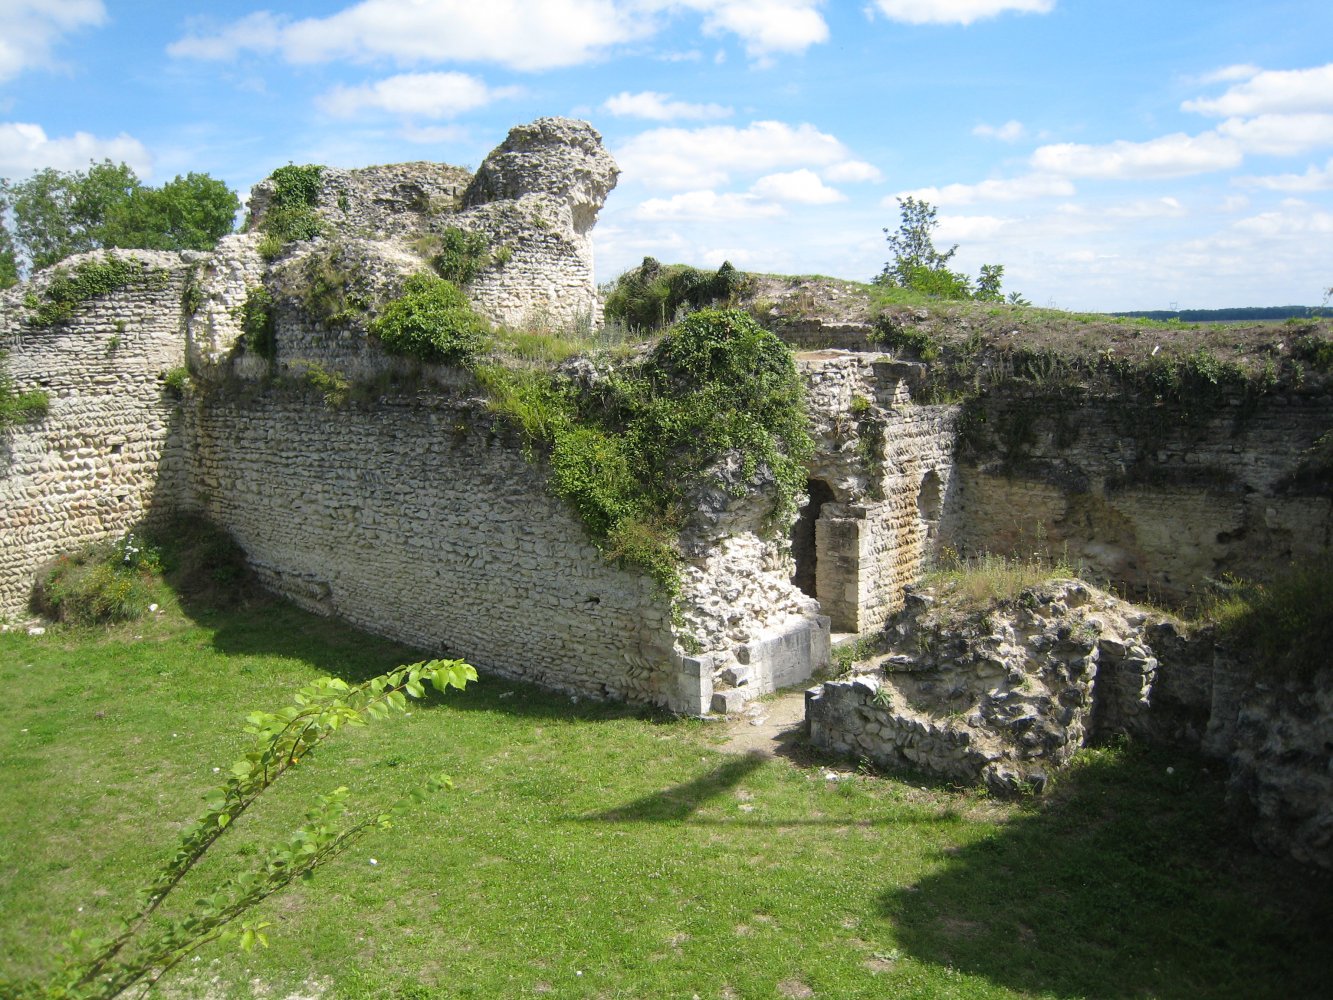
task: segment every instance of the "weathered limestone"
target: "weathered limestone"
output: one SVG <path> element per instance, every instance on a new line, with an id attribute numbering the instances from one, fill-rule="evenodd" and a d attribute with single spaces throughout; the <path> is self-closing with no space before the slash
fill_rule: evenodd
<path id="1" fill-rule="evenodd" d="M 1026 399 L 989 399 L 969 431 L 967 447 L 958 461 L 943 530 L 961 551 L 1032 551 L 1040 546 L 1080 564 L 1089 574 L 1139 595 L 1178 599 L 1225 573 L 1263 579 L 1294 559 L 1327 550 L 1333 541 L 1333 499 L 1324 490 L 1301 487 L 1296 475 L 1302 456 L 1330 426 L 1333 399 L 1315 385 L 1242 406 L 1238 399 L 1207 420 L 1189 419 L 1164 405 L 1146 414 L 1122 401 L 1093 399 L 1075 408 Z M 1018 427 L 1028 430 L 1021 444 L 1014 441 Z"/>
<path id="2" fill-rule="evenodd" d="M 815 522 L 815 593 L 835 632 L 861 632 L 879 628 L 901 604 L 904 587 L 916 581 L 940 542 L 940 524 L 951 486 L 953 471 L 953 438 L 957 407 L 916 405 L 911 402 L 910 385 L 920 377 L 920 366 L 895 362 L 878 355 L 826 350 L 797 355 L 809 386 L 808 401 L 816 450 L 809 478 L 827 487 L 833 499 L 823 505 Z"/>
<path id="3" fill-rule="evenodd" d="M 19 391 L 42 390 L 49 394 L 49 413 L 42 420 L 22 425 L 0 436 L 0 617 L 25 614 L 35 569 L 61 554 L 98 540 L 120 535 L 175 496 L 187 456 L 178 432 L 179 411 L 163 385 L 166 374 L 184 363 L 181 301 L 196 255 L 116 250 L 112 255 L 144 262 L 145 277 L 111 296 L 79 305 L 70 320 L 45 328 L 31 326 L 25 296 L 40 295 L 56 272 L 46 271 L 29 284 L 0 293 L 0 352 L 7 353 L 7 368 Z M 102 254 L 85 254 L 68 259 L 65 269 Z"/>
<path id="4" fill-rule="evenodd" d="M 677 706 L 671 673 L 672 640 L 669 603 L 645 576 L 615 569 L 588 541 L 580 523 L 544 490 L 543 471 L 523 458 L 520 446 L 469 400 L 392 396 L 372 404 L 326 408 L 318 394 L 296 387 L 272 390 L 253 402 L 222 391 L 200 394 L 187 409 L 184 431 L 194 446 L 187 503 L 234 535 L 265 584 L 317 613 L 335 615 L 378 634 L 464 658 L 493 673 L 527 679 L 571 693 Z"/>

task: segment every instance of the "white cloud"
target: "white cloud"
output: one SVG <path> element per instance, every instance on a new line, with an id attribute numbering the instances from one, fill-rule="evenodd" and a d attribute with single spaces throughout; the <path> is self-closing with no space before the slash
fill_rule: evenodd
<path id="1" fill-rule="evenodd" d="M 1250 64 L 1234 64 L 1211 72 L 1196 78 L 1194 82 L 1201 84 L 1224 82 L 1231 82 L 1252 78 L 1263 71 L 1260 67 Z"/>
<path id="2" fill-rule="evenodd" d="M 352 117 L 367 109 L 420 118 L 447 118 L 520 93 L 517 87 L 491 89 L 479 78 L 457 72 L 402 74 L 357 87 L 338 86 L 316 99 L 316 104 L 327 113 L 337 117 Z"/>
<path id="3" fill-rule="evenodd" d="M 124 133 L 108 140 L 80 131 L 69 137 L 50 138 L 39 124 L 14 123 L 0 123 L 0 175 L 12 177 L 49 167 L 65 171 L 87 169 L 89 162 L 105 159 L 127 163 L 143 178 L 151 172 L 152 157 L 140 141 Z"/>
<path id="4" fill-rule="evenodd" d="M 987 124 L 979 124 L 973 128 L 972 134 L 982 137 L 994 138 L 1007 143 L 1012 143 L 1026 136 L 1026 129 L 1020 121 L 1010 120 L 999 126 L 994 126 Z"/>
<path id="5" fill-rule="evenodd" d="M 1075 194 L 1075 186 L 1066 177 L 1047 174 L 1031 174 L 1009 179 L 992 179 L 973 184 L 953 184 L 942 187 L 929 187 L 906 192 L 883 200 L 882 204 L 888 207 L 896 207 L 896 198 L 909 195 L 936 205 L 959 205 L 990 201 L 1008 202 L 1048 197 L 1069 197 Z"/>
<path id="6" fill-rule="evenodd" d="M 686 5 L 705 12 L 704 28 L 711 33 L 731 32 L 744 42 L 747 54 L 753 58 L 764 58 L 779 52 L 800 53 L 810 46 L 827 40 L 829 36 L 828 26 L 816 9 L 821 0 L 689 0 L 684 0 Z"/>
<path id="7" fill-rule="evenodd" d="M 425 62 L 491 62 L 519 70 L 540 70 L 586 63 L 613 45 L 644 37 L 654 30 L 651 21 L 607 0 L 491 0 L 483 5 L 467 0 L 362 0 L 330 16 L 292 21 L 263 12 L 251 15 L 217 31 L 198 31 L 172 44 L 168 50 L 173 56 L 225 60 L 245 50 L 278 51 L 292 63 L 316 63 L 345 58 L 358 61 L 388 58 L 404 65 Z"/>
<path id="8" fill-rule="evenodd" d="M 824 179 L 836 183 L 849 183 L 876 182 L 882 179 L 881 171 L 873 165 L 864 161 L 854 160 L 848 160 L 825 167 L 822 172 Z"/>
<path id="9" fill-rule="evenodd" d="M 1011 12 L 1046 14 L 1055 7 L 1055 0 L 875 0 L 877 8 L 889 19 L 914 24 L 956 24 L 967 25 L 973 22 Z"/>
<path id="10" fill-rule="evenodd" d="M 827 204 L 846 200 L 846 195 L 825 185 L 814 171 L 804 168 L 795 171 L 766 175 L 755 182 L 750 192 L 759 197 L 781 202 L 815 205 Z"/>
<path id="11" fill-rule="evenodd" d="M 692 220 L 723 221 L 768 218 L 784 214 L 784 210 L 778 205 L 762 201 L 752 194 L 727 193 L 720 194 L 710 190 L 700 190 L 678 194 L 666 199 L 656 198 L 645 201 L 633 212 L 636 218 L 653 221 L 674 220 Z"/>
<path id="12" fill-rule="evenodd" d="M 626 91 L 607 99 L 602 105 L 602 109 L 617 117 L 635 117 L 661 121 L 685 119 L 707 120 L 730 117 L 732 109 L 716 104 L 701 104 L 670 100 L 671 95 L 652 91 L 633 93 Z"/>
<path id="13" fill-rule="evenodd" d="M 1236 142 L 1246 152 L 1278 156 L 1295 155 L 1312 149 L 1333 146 L 1333 113 L 1278 114 L 1274 113 L 1246 119 L 1238 118 L 1228 119 L 1217 126 L 1216 132 Z"/>
<path id="14" fill-rule="evenodd" d="M 1213 132 L 1206 132 L 1196 136 L 1177 133 L 1142 142 L 1120 140 L 1100 146 L 1066 143 L 1039 147 L 1033 154 L 1030 162 L 1037 171 L 1067 176 L 1104 179 L 1151 178 L 1172 178 L 1232 168 L 1241 163 L 1242 151 L 1238 143 Z"/>
<path id="15" fill-rule="evenodd" d="M 1309 166 L 1303 174 L 1288 174 L 1239 178 L 1237 183 L 1247 186 L 1285 192 L 1298 193 L 1326 190 L 1333 190 L 1333 158 L 1330 158 L 1322 169 L 1314 165 Z"/>
<path id="16" fill-rule="evenodd" d="M 1106 216 L 1121 219 L 1156 219 L 1181 217 L 1187 214 L 1186 210 L 1179 200 L 1170 196 L 1145 199 L 1110 206 L 1103 210 Z"/>
<path id="17" fill-rule="evenodd" d="M 1218 117 L 1239 116 L 1248 117 L 1265 114 L 1333 111 L 1333 62 L 1322 66 L 1308 69 L 1258 72 L 1245 81 L 1229 88 L 1220 97 L 1191 100 L 1181 104 L 1182 110 Z"/>
<path id="18" fill-rule="evenodd" d="M 1243 233 L 1263 238 L 1285 240 L 1295 237 L 1333 235 L 1333 213 L 1316 209 L 1308 203 L 1293 199 L 1284 202 L 1279 210 L 1267 212 L 1236 221 L 1232 228 Z"/>
<path id="19" fill-rule="evenodd" d="M 748 249 L 736 247 L 729 248 L 720 247 L 718 248 L 707 248 L 701 252 L 700 260 L 703 265 L 710 267 L 719 267 L 725 262 L 730 262 L 734 265 L 738 264 L 744 267 L 757 258 L 756 254 Z"/>
<path id="20" fill-rule="evenodd" d="M 107 18 L 102 0 L 0 0 L 0 24 L 4 25 L 0 38 L 0 81 L 11 79 L 27 69 L 48 64 L 52 45 L 63 35 L 83 27 L 101 25 Z"/>
<path id="21" fill-rule="evenodd" d="M 847 149 L 835 138 L 806 123 L 794 127 L 779 121 L 759 121 L 741 129 L 733 126 L 710 126 L 697 129 L 661 128 L 638 134 L 614 152 L 622 170 L 622 183 L 633 182 L 678 190 L 711 188 L 727 182 L 733 172 L 757 174 L 785 167 L 830 166 L 849 160 Z"/>
<path id="22" fill-rule="evenodd" d="M 203 18 L 194 18 L 195 32 L 168 45 L 167 50 L 172 57 L 226 61 L 243 51 L 272 52 L 280 48 L 288 19 L 278 17 L 267 11 L 259 11 L 248 15 L 222 28 L 210 31 L 211 24 L 206 24 Z"/>

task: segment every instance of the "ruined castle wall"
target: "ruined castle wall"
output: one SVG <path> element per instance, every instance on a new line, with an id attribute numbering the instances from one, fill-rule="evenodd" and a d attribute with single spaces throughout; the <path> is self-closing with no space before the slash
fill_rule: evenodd
<path id="1" fill-rule="evenodd" d="M 828 486 L 836 502 L 825 504 L 815 525 L 816 594 L 835 632 L 866 632 L 879 628 L 902 605 L 904 587 L 918 580 L 939 545 L 941 519 L 952 487 L 956 406 L 921 406 L 912 402 L 910 386 L 921 368 L 869 356 L 826 350 L 802 355 L 816 447 L 810 475 Z"/>
<path id="2" fill-rule="evenodd" d="M 674 700 L 669 603 L 646 577 L 615 569 L 588 540 L 582 526 L 547 494 L 541 470 L 523 459 L 520 448 L 466 402 L 403 398 L 329 408 L 313 393 L 287 387 L 244 402 L 223 392 L 205 393 L 195 403 L 188 428 L 196 444 L 192 492 L 197 509 L 235 535 L 266 586 L 317 612 L 335 615 L 374 633 L 467 660 L 486 670 L 582 694 L 667 704 Z"/>
<path id="3" fill-rule="evenodd" d="M 970 552 L 1046 550 L 1081 565 L 1096 577 L 1144 595 L 1176 599 L 1225 572 L 1262 579 L 1293 559 L 1326 549 L 1333 540 L 1333 500 L 1323 491 L 1299 486 L 1303 455 L 1333 426 L 1333 400 L 1323 395 L 1292 393 L 1265 399 L 1250 413 L 1237 402 L 1206 422 L 1166 411 L 1134 413 L 1123 403 L 1095 401 L 1071 410 L 1021 397 L 991 399 L 971 415 L 945 517 L 944 536 L 953 545 Z"/>
<path id="4" fill-rule="evenodd" d="M 169 505 L 179 486 L 186 456 L 179 432 L 179 404 L 164 390 L 164 375 L 184 362 L 180 304 L 188 266 L 179 254 L 121 251 L 144 261 L 150 270 L 145 281 L 77 305 L 72 319 L 44 329 L 27 325 L 24 295 L 41 292 L 51 273 L 5 295 L 0 304 L 0 349 L 8 354 L 7 367 L 18 391 L 43 390 L 49 394 L 49 413 L 41 420 L 20 425 L 0 437 L 0 617 L 25 615 L 36 569 L 56 556 L 88 544 L 120 536 L 156 508 Z M 100 255 L 83 255 L 67 262 L 67 266 Z"/>

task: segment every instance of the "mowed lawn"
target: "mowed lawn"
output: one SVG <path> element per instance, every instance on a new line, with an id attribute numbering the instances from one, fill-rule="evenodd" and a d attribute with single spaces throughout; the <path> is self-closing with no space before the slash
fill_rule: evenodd
<path id="1" fill-rule="evenodd" d="M 457 784 L 262 907 L 272 946 L 246 954 L 216 943 L 161 983 L 165 997 L 595 997 L 599 998 L 942 997 L 1315 997 L 1333 978 L 1333 883 L 1327 875 L 1257 854 L 1227 825 L 1218 765 L 1132 747 L 1089 752 L 1044 801 L 1005 803 L 917 778 L 860 773 L 846 762 L 750 758 L 719 753 L 716 726 L 555 695 L 486 675 L 467 691 L 414 705 L 410 715 L 335 736 L 236 824 L 192 879 L 203 889 L 295 824 L 311 795 L 347 784 L 356 806 L 377 810 L 443 769 Z M 285 706 L 293 689 L 324 672 L 357 681 L 423 655 L 269 600 L 236 611 L 183 610 L 168 598 L 164 611 L 140 623 L 98 631 L 0 634 L 0 977 L 39 973 L 71 929 L 105 932 L 201 804 L 201 798 L 248 742 L 241 729 L 247 711 Z"/>

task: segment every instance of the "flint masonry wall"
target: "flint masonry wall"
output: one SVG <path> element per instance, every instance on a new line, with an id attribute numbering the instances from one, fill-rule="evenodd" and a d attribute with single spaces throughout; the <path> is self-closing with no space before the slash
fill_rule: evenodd
<path id="1" fill-rule="evenodd" d="M 163 376 L 185 360 L 180 304 L 189 266 L 180 255 L 118 250 L 117 255 L 144 261 L 147 277 L 111 296 L 79 305 L 70 320 L 45 329 L 28 325 L 24 294 L 42 291 L 48 278 L 0 297 L 0 350 L 8 354 L 7 367 L 18 391 L 43 390 L 49 394 L 49 412 L 43 420 L 21 425 L 0 437 L 0 617 L 26 614 L 35 569 L 59 555 L 95 541 L 121 535 L 177 492 L 187 457 L 179 431 L 177 406 L 164 389 Z M 101 254 L 73 257 L 66 266 Z"/>
<path id="2" fill-rule="evenodd" d="M 398 397 L 328 409 L 318 396 L 297 388 L 277 388 L 246 402 L 225 390 L 209 391 L 193 402 L 186 427 L 194 449 L 188 502 L 235 536 L 266 585 L 311 610 L 340 617 L 377 634 L 466 659 L 488 671 L 539 682 L 554 688 L 639 702 L 674 704 L 669 604 L 645 577 L 615 569 L 589 542 L 582 527 L 545 491 L 541 470 L 523 459 L 518 443 L 492 427 L 488 418 L 466 402 Z"/>

